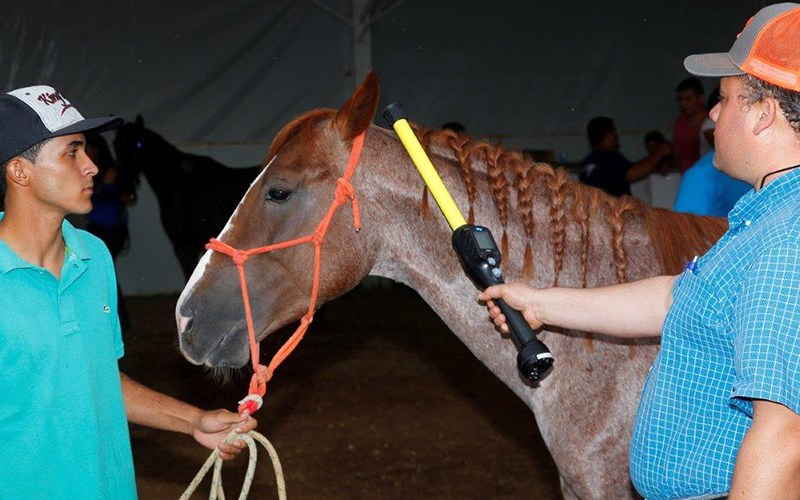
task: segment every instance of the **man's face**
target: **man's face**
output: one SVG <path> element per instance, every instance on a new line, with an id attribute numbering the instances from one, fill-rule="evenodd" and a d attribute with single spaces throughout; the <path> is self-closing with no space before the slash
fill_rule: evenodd
<path id="1" fill-rule="evenodd" d="M 93 177 L 97 172 L 97 168 L 84 151 L 85 140 L 83 134 L 75 134 L 51 139 L 42 148 L 34 164 L 29 166 L 30 178 L 29 187 L 34 198 L 44 209 L 51 208 L 64 215 L 71 214 L 85 214 L 92 210 L 91 196 L 93 192 Z"/>
<path id="2" fill-rule="evenodd" d="M 754 108 L 746 105 L 743 99 L 744 87 L 741 79 L 737 77 L 723 77 L 720 84 L 720 97 L 719 101 L 710 112 L 710 116 L 716 123 L 714 134 L 715 152 L 713 163 L 716 168 L 736 178 L 744 180 L 752 184 L 753 180 L 749 174 L 749 144 L 756 118 L 756 112 Z"/>
<path id="3" fill-rule="evenodd" d="M 703 110 L 704 102 L 704 98 L 703 94 L 697 94 L 693 89 L 687 89 L 677 93 L 677 98 L 681 114 L 688 116 L 693 115 Z"/>

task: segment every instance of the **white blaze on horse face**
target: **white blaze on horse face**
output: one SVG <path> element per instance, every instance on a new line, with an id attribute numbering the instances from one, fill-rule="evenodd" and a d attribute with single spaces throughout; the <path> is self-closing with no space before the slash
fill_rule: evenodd
<path id="1" fill-rule="evenodd" d="M 181 308 L 188 297 L 190 297 L 203 276 L 212 256 L 213 250 L 207 250 L 198 263 L 183 290 L 177 302 L 175 314 L 179 332 L 183 332 L 184 326 L 188 321 L 189 318 L 183 317 L 180 313 Z M 273 157 L 251 184 L 247 191 L 222 230 L 216 239 L 223 241 L 225 236 L 234 226 L 233 221 L 239 209 L 252 190 L 261 180 L 274 161 L 276 157 Z"/>

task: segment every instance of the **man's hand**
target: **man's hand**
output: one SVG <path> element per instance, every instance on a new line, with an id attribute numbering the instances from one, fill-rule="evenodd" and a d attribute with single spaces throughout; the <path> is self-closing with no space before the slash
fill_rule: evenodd
<path id="1" fill-rule="evenodd" d="M 202 411 L 192 424 L 192 435 L 196 441 L 210 449 L 220 448 L 220 457 L 224 460 L 230 460 L 240 453 L 247 445 L 243 440 L 237 439 L 230 443 L 224 442 L 224 438 L 233 430 L 240 435 L 256 428 L 257 422 L 247 411 L 238 414 L 222 409 L 210 411 Z"/>
<path id="2" fill-rule="evenodd" d="M 487 308 L 492 319 L 496 326 L 504 333 L 509 333 L 506 317 L 502 313 L 499 307 L 495 304 L 493 299 L 502 299 L 508 306 L 521 312 L 524 318 L 534 330 L 540 328 L 543 324 L 533 307 L 533 300 L 537 290 L 521 282 L 508 283 L 510 284 L 497 285 L 489 287 L 478 295 L 478 299 L 482 301 L 486 301 Z"/>

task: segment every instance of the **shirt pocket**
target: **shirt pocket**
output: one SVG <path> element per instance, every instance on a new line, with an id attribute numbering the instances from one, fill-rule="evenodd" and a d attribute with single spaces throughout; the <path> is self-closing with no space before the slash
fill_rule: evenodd
<path id="1" fill-rule="evenodd" d="M 703 276 L 702 271 L 692 272 L 687 270 L 682 275 L 673 290 L 673 302 L 665 326 L 665 332 L 693 343 L 704 344 L 727 337 L 724 331 L 726 322 L 724 312 L 715 281 L 711 275 Z"/>

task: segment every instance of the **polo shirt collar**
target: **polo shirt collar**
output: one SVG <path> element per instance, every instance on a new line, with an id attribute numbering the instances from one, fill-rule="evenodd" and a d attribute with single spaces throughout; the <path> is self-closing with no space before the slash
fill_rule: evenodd
<path id="1" fill-rule="evenodd" d="M 65 219 L 62 223 L 62 234 L 67 250 L 67 259 L 71 253 L 76 258 L 83 261 L 89 260 L 90 256 L 87 251 L 85 245 L 79 236 L 78 232 L 70 222 Z M 30 268 L 36 267 L 31 263 L 21 258 L 4 242 L 0 239 L 0 273 L 5 274 L 15 269 Z M 4 216 L 4 212 L 0 212 L 0 220 Z"/>
<path id="2" fill-rule="evenodd" d="M 779 209 L 791 202 L 794 197 L 800 195 L 800 169 L 796 169 L 774 180 L 758 191 L 753 190 L 745 194 L 735 205 L 728 216 L 729 228 L 735 228 L 743 224 L 749 226 L 752 222 L 766 214 Z"/>

